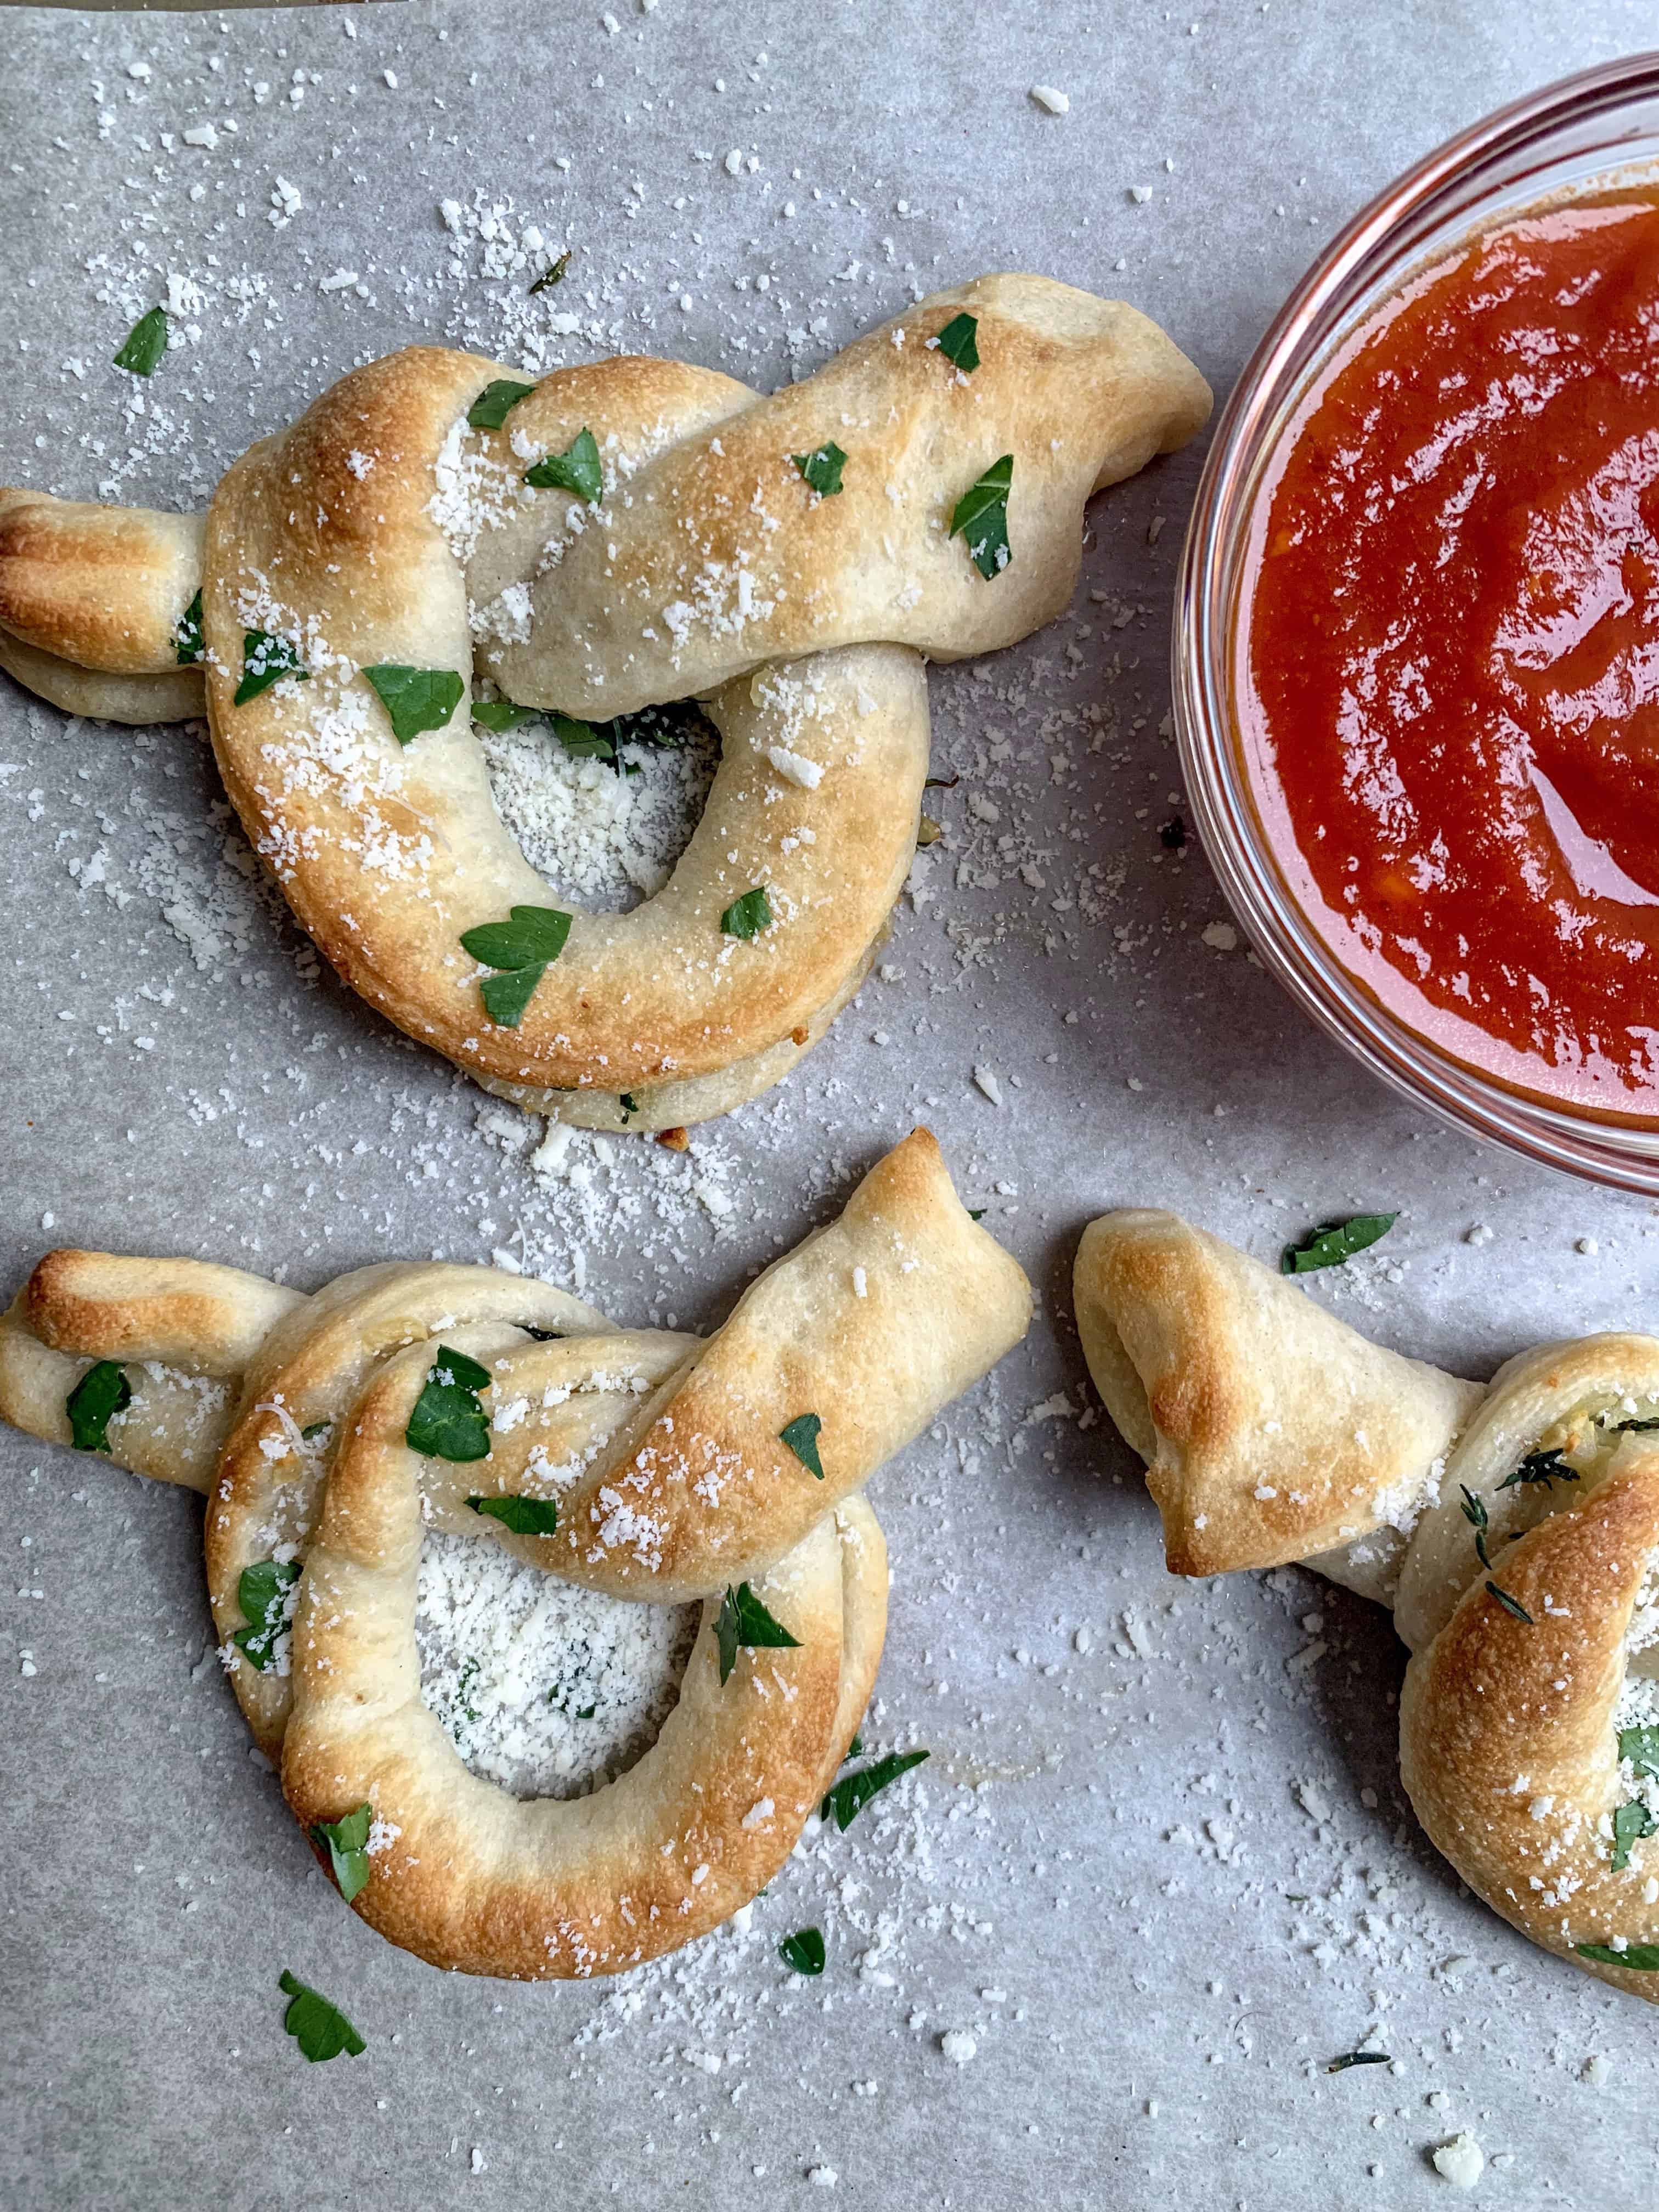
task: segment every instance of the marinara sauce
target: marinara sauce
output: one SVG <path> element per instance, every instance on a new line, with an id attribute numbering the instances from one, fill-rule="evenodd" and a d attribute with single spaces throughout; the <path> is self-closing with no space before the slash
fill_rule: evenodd
<path id="1" fill-rule="evenodd" d="M 1601 196 L 1510 220 L 1424 270 L 1360 328 L 1305 398 L 1257 508 L 1241 597 L 1234 687 L 1254 787 L 1291 886 L 1351 974 L 1413 1029 L 1508 1085 L 1620 1115 L 1659 1116 L 1659 203 L 1637 191 Z"/>

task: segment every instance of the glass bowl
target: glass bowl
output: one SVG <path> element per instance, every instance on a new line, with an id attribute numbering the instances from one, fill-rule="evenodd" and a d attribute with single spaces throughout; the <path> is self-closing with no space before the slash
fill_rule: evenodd
<path id="1" fill-rule="evenodd" d="M 1659 54 L 1644 54 L 1571 76 L 1498 112 L 1432 152 L 1356 216 L 1313 266 L 1270 326 L 1221 412 L 1182 554 L 1173 638 L 1174 702 L 1188 796 L 1207 856 L 1231 905 L 1264 963 L 1307 1013 L 1387 1084 L 1455 1125 L 1556 1168 L 1611 1186 L 1659 1195 L 1659 1118 L 1578 1109 L 1507 1085 L 1429 1041 L 1385 1006 L 1345 965 L 1303 908 L 1269 837 L 1235 713 L 1237 617 L 1252 525 L 1298 404 L 1337 347 L 1416 270 L 1503 217 L 1587 191 L 1659 176 Z"/>

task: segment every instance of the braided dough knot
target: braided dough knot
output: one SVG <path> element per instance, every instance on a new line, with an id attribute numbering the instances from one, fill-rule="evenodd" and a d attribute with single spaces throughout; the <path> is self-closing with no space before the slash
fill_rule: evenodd
<path id="1" fill-rule="evenodd" d="M 1402 1777 L 1423 1826 L 1472 1889 L 1534 1942 L 1650 2001 L 1659 2001 L 1659 1339 L 1620 1332 L 1544 1346 L 1516 1356 L 1483 1388 L 1371 1344 L 1281 1276 L 1172 1214 L 1145 1209 L 1105 1215 L 1085 1231 L 1074 1269 L 1079 1328 L 1091 1372 L 1122 1434 L 1146 1462 L 1173 1571 L 1204 1575 L 1299 1560 L 1395 1608 L 1395 1625 L 1413 1652 L 1401 1708 Z"/>
<path id="2" fill-rule="evenodd" d="M 704 1932 L 753 1895 L 781 1866 L 845 1754 L 872 1692 L 886 1623 L 886 1548 L 862 1485 L 1025 1333 L 1032 1297 L 1024 1273 L 962 1209 L 932 1135 L 920 1129 L 868 1173 L 838 1217 L 757 1277 L 712 1338 L 622 1328 L 555 1286 L 493 1268 L 389 1262 L 341 1277 L 309 1298 L 228 1268 L 65 1251 L 45 1258 L 0 1325 L 0 1414 L 36 1434 L 99 1445 L 121 1463 L 205 1490 L 208 1587 L 233 1688 L 307 1831 L 373 1808 L 375 1841 L 356 1909 L 395 1941 L 448 1967 L 525 1977 L 616 1972 Z M 428 1537 L 491 1546 L 594 1603 L 702 1604 L 677 1703 L 653 1747 L 620 1778 L 580 1801 L 518 1797 L 469 1770 L 422 1694 L 416 1588 Z M 794 1643 L 726 1652 L 720 1622 L 729 1593 L 744 1585 Z M 100 1438 L 76 1425 L 82 1387 L 97 1373 L 122 1380 L 127 1400 L 106 1392 Z"/>
<path id="3" fill-rule="evenodd" d="M 1075 586 L 1086 498 L 1191 437 L 1209 413 L 1208 386 L 1163 333 L 1133 310 L 1036 276 L 994 276 L 935 296 L 771 398 L 708 369 L 629 356 L 554 373 L 530 389 L 475 356 L 417 347 L 352 371 L 291 428 L 237 461 L 216 492 L 194 569 L 195 525 L 0 492 L 0 665 L 85 712 L 89 671 L 108 678 L 111 711 L 145 712 L 129 687 L 155 684 L 157 714 L 178 708 L 178 629 L 198 580 L 207 712 L 226 788 L 300 919 L 344 977 L 402 1028 L 517 1102 L 591 1127 L 665 1128 L 725 1112 L 781 1079 L 859 987 L 910 866 L 929 749 L 925 661 L 993 651 L 1056 616 Z M 468 713 L 476 672 L 514 703 L 597 722 L 696 696 L 720 735 L 720 761 L 701 823 L 665 886 L 629 913 L 587 913 L 549 888 L 501 822 Z M 491 994 L 479 965 L 499 954 L 525 986 Z M 461 940 L 512 923 L 517 908 L 541 914 L 481 953 Z M 977 359 L 936 341 L 971 322 Z M 957 526 L 959 507 L 983 479 L 980 520 Z"/>

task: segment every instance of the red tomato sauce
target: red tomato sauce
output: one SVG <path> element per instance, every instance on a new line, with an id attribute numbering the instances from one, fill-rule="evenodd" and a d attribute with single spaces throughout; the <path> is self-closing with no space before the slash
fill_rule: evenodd
<path id="1" fill-rule="evenodd" d="M 1244 751 L 1268 831 L 1295 893 L 1352 975 L 1413 1030 L 1498 1080 L 1582 1109 L 1659 1117 L 1659 203 L 1629 191 L 1511 220 L 1427 269 L 1364 324 L 1304 400 L 1256 512 L 1241 597 L 1233 681 Z"/>

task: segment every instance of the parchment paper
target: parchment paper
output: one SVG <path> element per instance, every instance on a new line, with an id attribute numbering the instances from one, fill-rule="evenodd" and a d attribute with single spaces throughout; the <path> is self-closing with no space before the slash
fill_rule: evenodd
<path id="1" fill-rule="evenodd" d="M 1415 2207 L 1447 2195 L 1428 2153 L 1467 2126 L 1491 2158 L 1480 2192 L 1513 2206 L 1632 2202 L 1650 2190 L 1659 2103 L 1650 2014 L 1533 1950 L 1466 1895 L 1418 1832 L 1397 1782 L 1394 1705 L 1402 1658 L 1383 1615 L 1297 1571 L 1200 1588 L 1170 1580 L 1137 1467 L 1094 1407 L 1070 1324 L 1066 1282 L 1080 1225 L 1110 1203 L 1169 1203 L 1262 1255 L 1331 1212 L 1401 1207 L 1385 1245 L 1315 1291 L 1382 1339 L 1476 1375 L 1540 1336 L 1656 1321 L 1652 1211 L 1485 1152 L 1395 1103 L 1296 1016 L 1233 933 L 1198 853 L 1170 854 L 1158 832 L 1182 808 L 1164 675 L 1171 577 L 1199 456 L 1188 453 L 1098 501 L 1073 614 L 1018 651 L 932 678 L 942 841 L 862 998 L 787 1087 L 671 1154 L 579 1137 L 562 1155 L 337 988 L 260 883 L 198 739 L 70 723 L 0 683 L 0 779 L 11 947 L 0 974 L 7 1285 L 53 1243 L 201 1255 L 314 1284 L 380 1256 L 514 1253 L 629 1321 L 711 1326 L 749 1274 L 831 1209 L 876 1154 L 922 1118 L 1043 1294 L 1029 1344 L 874 1486 L 896 1566 L 891 1632 L 869 1741 L 931 1745 L 932 1762 L 840 1838 L 812 1840 L 736 1932 L 620 1984 L 527 1988 L 439 1977 L 341 1908 L 249 1746 L 211 1649 L 194 1498 L 0 1431 L 0 1723 L 7 1808 L 0 2193 L 15 2207 L 761 2204 L 833 2188 L 854 2205 Z M 422 337 L 478 344 L 538 368 L 618 349 L 678 353 L 765 385 L 805 371 L 915 295 L 991 267 L 1031 267 L 1133 301 L 1164 323 L 1224 392 L 1271 312 L 1334 227 L 1411 158 L 1504 98 L 1639 42 L 1645 11 L 1610 0 L 1152 5 L 560 6 L 422 4 L 271 15 L 0 15 L 0 477 L 76 495 L 198 504 L 223 465 L 354 362 Z M 283 1966 L 335 1996 L 369 2040 L 365 2057 L 308 2069 L 280 2027 Z M 189 342 L 137 389 L 109 356 L 169 281 Z M 826 1932 L 823 1978 L 790 1976 L 775 1945 L 806 1923 Z M 1370 2033 L 1400 2066 L 1323 2072 Z M 565 286 L 527 301 L 529 278 L 568 242 Z"/>

